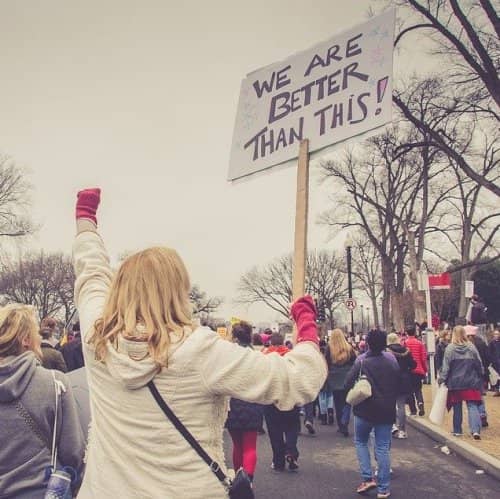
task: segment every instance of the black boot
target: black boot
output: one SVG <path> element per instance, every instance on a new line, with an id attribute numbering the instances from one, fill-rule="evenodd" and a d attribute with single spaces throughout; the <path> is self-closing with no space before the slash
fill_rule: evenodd
<path id="1" fill-rule="evenodd" d="M 423 402 L 419 402 L 418 405 L 418 409 L 419 409 L 418 414 L 421 418 L 422 417 L 425 415 L 424 405 Z"/>
<path id="2" fill-rule="evenodd" d="M 327 415 L 325 414 L 320 414 L 320 424 L 323 425 L 327 425 Z"/>
<path id="3" fill-rule="evenodd" d="M 329 425 L 333 425 L 334 423 L 334 413 L 333 409 L 328 409 L 328 423 Z"/>

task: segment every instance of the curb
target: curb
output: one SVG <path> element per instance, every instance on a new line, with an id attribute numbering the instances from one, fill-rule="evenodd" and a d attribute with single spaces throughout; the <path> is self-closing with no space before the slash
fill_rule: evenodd
<path id="1" fill-rule="evenodd" d="M 414 428 L 428 436 L 435 441 L 443 444 L 470 463 L 481 469 L 498 480 L 500 480 L 500 460 L 483 451 L 478 449 L 466 442 L 460 441 L 450 438 L 449 434 L 430 422 L 424 419 L 418 419 L 411 417 L 407 417 L 407 423 Z"/>

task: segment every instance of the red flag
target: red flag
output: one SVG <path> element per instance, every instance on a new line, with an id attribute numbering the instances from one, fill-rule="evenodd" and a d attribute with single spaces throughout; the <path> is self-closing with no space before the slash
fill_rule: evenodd
<path id="1" fill-rule="evenodd" d="M 449 273 L 444 273 L 440 274 L 428 275 L 429 281 L 429 289 L 451 289 L 451 278 Z"/>

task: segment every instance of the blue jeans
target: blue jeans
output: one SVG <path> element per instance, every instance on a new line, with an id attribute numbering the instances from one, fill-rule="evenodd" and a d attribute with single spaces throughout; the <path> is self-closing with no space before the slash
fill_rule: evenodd
<path id="1" fill-rule="evenodd" d="M 360 468 L 361 477 L 364 482 L 373 479 L 369 446 L 369 440 L 370 432 L 374 429 L 375 439 L 375 456 L 378 466 L 377 487 L 379 493 L 385 493 L 389 491 L 390 483 L 390 457 L 392 424 L 373 424 L 357 416 L 354 416 L 355 440 L 356 451 Z"/>
<path id="2" fill-rule="evenodd" d="M 334 404 L 333 399 L 333 394 L 329 391 L 325 391 L 321 390 L 319 393 L 319 400 L 320 414 L 327 414 L 327 410 L 329 409 L 333 409 Z"/>
<path id="3" fill-rule="evenodd" d="M 484 398 L 484 396 L 481 397 L 481 402 L 478 407 L 479 413 L 481 418 L 487 419 L 487 415 L 485 403 Z"/>
<path id="4" fill-rule="evenodd" d="M 481 427 L 481 420 L 478 405 L 478 403 L 474 401 L 467 401 L 468 417 L 469 428 L 472 433 L 480 433 Z M 453 405 L 453 432 L 462 434 L 462 422 L 463 418 L 462 409 L 462 402 Z"/>

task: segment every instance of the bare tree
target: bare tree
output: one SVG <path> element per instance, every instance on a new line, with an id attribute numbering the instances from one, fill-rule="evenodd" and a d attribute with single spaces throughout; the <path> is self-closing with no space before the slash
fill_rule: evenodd
<path id="1" fill-rule="evenodd" d="M 500 24 L 497 11 L 490 0 L 399 0 L 393 0 L 391 3 L 408 10 L 411 15 L 404 15 L 405 22 L 395 41 L 395 46 L 412 31 L 425 29 L 433 41 L 431 53 L 441 57 L 448 70 L 446 75 L 451 85 L 460 85 L 465 99 L 478 95 L 489 105 L 489 99 L 500 106 L 499 52 Z M 492 109 L 485 108 L 486 113 Z"/>
<path id="2" fill-rule="evenodd" d="M 31 186 L 20 168 L 14 162 L 10 157 L 0 154 L 0 236 L 4 237 L 13 238 L 29 235 L 36 229 L 27 213 L 30 203 L 29 195 L 31 190 Z"/>
<path id="3" fill-rule="evenodd" d="M 373 323 L 381 326 L 378 309 L 378 302 L 383 290 L 383 286 L 381 272 L 381 263 L 380 256 L 364 232 L 360 230 L 353 242 L 353 266 L 352 271 L 356 288 L 361 288 L 366 294 L 370 300 L 373 312 Z"/>
<path id="4" fill-rule="evenodd" d="M 465 283 L 479 268 L 500 258 L 500 210 L 495 196 L 467 177 L 456 164 L 451 162 L 452 170 L 457 180 L 457 188 L 455 194 L 446 200 L 447 208 L 458 222 L 455 229 L 448 232 L 447 237 L 448 243 L 455 251 L 454 259 L 460 258 L 448 271 L 459 274 L 456 285 L 459 290 L 459 303 L 458 312 L 459 316 L 464 317 L 466 313 L 467 303 L 465 295 Z M 482 171 L 486 174 L 493 170 L 498 170 L 498 136 L 494 134 L 491 138 L 487 138 L 481 150 L 478 145 L 467 144 L 463 151 L 463 155 L 475 155 Z M 450 263 L 450 258 L 444 258 L 441 251 L 440 258 Z"/>
<path id="5" fill-rule="evenodd" d="M 289 307 L 292 300 L 292 256 L 288 255 L 276 259 L 262 268 L 255 267 L 243 275 L 239 282 L 237 303 L 248 305 L 254 303 L 263 303 L 286 318 L 289 319 Z M 345 271 L 343 259 L 332 252 L 322 251 L 315 251 L 308 254 L 306 266 L 306 280 L 305 287 L 306 293 L 313 295 L 324 306 L 326 318 L 330 325 L 333 326 L 333 313 L 346 293 L 345 284 Z"/>
<path id="6" fill-rule="evenodd" d="M 432 55 L 442 58 L 441 75 L 445 83 L 442 87 L 440 98 L 436 100 L 435 111 L 440 112 L 445 125 L 451 115 L 462 123 L 482 121 L 484 129 L 496 130 L 500 119 L 498 108 L 500 104 L 500 44 L 499 39 L 500 25 L 497 13 L 490 0 L 470 0 L 466 1 L 450 0 L 394 0 L 390 2 L 407 9 L 409 14 L 395 42 L 396 46 L 410 32 L 425 29 L 430 33 Z M 393 100 L 402 113 L 434 146 L 438 147 L 470 178 L 499 197 L 500 187 L 496 178 L 489 176 L 478 170 L 475 164 L 460 154 L 454 135 L 445 126 L 433 127 L 426 119 L 419 115 L 408 96 L 408 89 L 403 91 L 399 89 L 393 96 Z"/>
<path id="7" fill-rule="evenodd" d="M 348 151 L 341 160 L 322 162 L 325 179 L 333 179 L 336 192 L 334 198 L 335 208 L 322 217 L 323 222 L 333 227 L 361 229 L 380 256 L 383 290 L 382 308 L 383 322 L 387 328 L 391 323 L 391 316 L 397 328 L 404 326 L 400 303 L 405 288 L 406 266 L 409 257 L 412 288 L 415 292 L 417 309 L 423 317 L 424 306 L 416 285 L 416 274 L 422 262 L 425 248 L 425 235 L 433 228 L 431 222 L 440 218 L 438 207 L 450 190 L 449 186 L 439 178 L 444 168 L 437 160 L 436 149 L 422 148 L 416 152 L 413 148 L 404 146 L 418 140 L 418 132 L 403 125 L 367 140 L 366 146 L 356 153 Z"/>
<path id="8" fill-rule="evenodd" d="M 46 254 L 42 251 L 38 253 L 25 255 L 15 262 L 4 262 L 0 277 L 0 295 L 3 303 L 14 302 L 28 304 L 35 306 L 41 319 L 47 316 L 60 316 L 68 320 L 74 308 L 73 297 L 73 292 L 75 277 L 71 258 L 61 253 Z"/>
<path id="9" fill-rule="evenodd" d="M 342 298 L 347 296 L 345 282 L 346 270 L 343 258 L 333 253 L 325 251 L 318 251 L 308 253 L 307 265 L 306 286 L 307 292 L 317 299 L 318 303 L 324 308 L 326 321 L 332 329 L 334 326 L 334 312 L 338 306 Z"/>
<path id="10" fill-rule="evenodd" d="M 190 292 L 190 300 L 193 306 L 193 313 L 195 316 L 206 315 L 213 313 L 217 310 L 222 303 L 223 299 L 219 297 L 209 297 L 206 292 L 202 291 L 197 285 L 193 285 Z"/>

